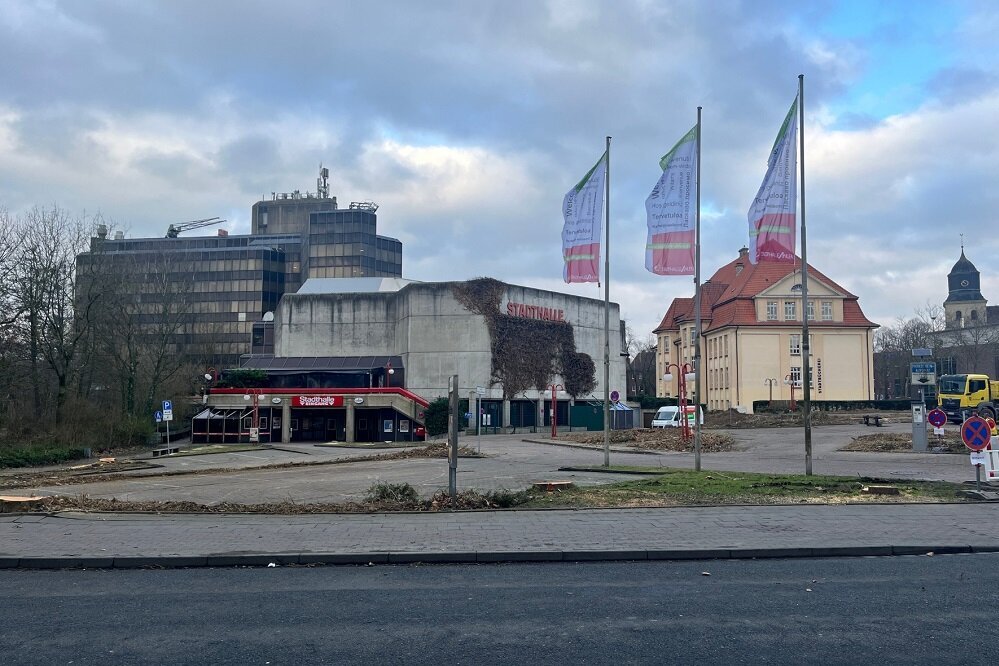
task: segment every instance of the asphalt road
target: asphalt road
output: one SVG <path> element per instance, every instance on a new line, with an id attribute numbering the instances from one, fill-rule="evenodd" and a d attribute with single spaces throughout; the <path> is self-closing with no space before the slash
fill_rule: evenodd
<path id="1" fill-rule="evenodd" d="M 444 459 L 414 459 L 272 469 L 253 469 L 269 464 L 333 460 L 387 452 L 383 450 L 332 449 L 309 446 L 296 446 L 277 449 L 154 460 L 168 470 L 202 470 L 229 468 L 227 472 L 163 477 L 151 476 L 72 486 L 47 486 L 17 490 L 17 494 L 76 494 L 133 501 L 179 500 L 210 504 L 221 502 L 254 503 L 290 501 L 316 503 L 363 499 L 371 485 L 378 482 L 409 483 L 425 497 L 448 486 L 448 468 Z M 535 481 L 561 479 L 586 484 L 612 483 L 629 477 L 611 474 L 559 471 L 559 467 L 603 465 L 603 450 L 574 448 L 524 441 L 524 435 L 500 435 L 481 438 L 482 459 L 460 458 L 458 468 L 458 487 L 485 490 L 525 488 Z M 894 424 L 885 428 L 870 428 L 860 425 L 824 426 L 813 428 L 813 470 L 818 474 L 947 480 L 954 481 L 974 480 L 974 473 L 966 455 L 947 454 L 871 453 L 838 451 L 859 434 L 911 431 L 911 424 Z M 805 464 L 802 428 L 728 430 L 738 445 L 736 452 L 703 454 L 704 469 L 777 473 L 803 473 Z M 693 467 L 692 453 L 613 452 L 611 464 Z M 480 446 L 476 437 L 463 437 L 461 444 L 474 448 Z"/>
<path id="2" fill-rule="evenodd" d="M 4 664 L 345 664 L 675 663 L 680 664 L 986 664 L 995 657 L 992 627 L 999 596 L 998 554 L 927 557 L 511 565 L 402 566 L 101 571 L 0 571 L 0 637 Z"/>

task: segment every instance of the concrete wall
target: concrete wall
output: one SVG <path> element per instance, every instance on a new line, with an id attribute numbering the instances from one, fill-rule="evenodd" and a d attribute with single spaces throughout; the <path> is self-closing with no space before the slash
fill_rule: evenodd
<path id="1" fill-rule="evenodd" d="M 338 356 L 401 355 L 405 364 L 407 388 L 429 399 L 446 394 L 449 376 L 457 373 L 463 397 L 480 385 L 487 389 L 486 398 L 502 398 L 502 386 L 490 386 L 491 360 L 491 343 L 485 317 L 471 312 L 455 299 L 451 283 L 413 283 L 396 292 L 335 294 L 288 294 L 284 296 L 275 315 L 275 356 Z M 603 301 L 510 285 L 500 302 L 500 314 L 506 314 L 509 302 L 560 310 L 573 327 L 577 351 L 592 356 L 596 370 L 594 396 L 603 399 Z M 610 388 L 625 394 L 626 362 L 620 354 L 623 348 L 619 306 L 610 304 Z M 536 399 L 539 392 L 530 390 L 524 397 Z M 553 383 L 563 383 L 561 377 L 554 377 Z"/>

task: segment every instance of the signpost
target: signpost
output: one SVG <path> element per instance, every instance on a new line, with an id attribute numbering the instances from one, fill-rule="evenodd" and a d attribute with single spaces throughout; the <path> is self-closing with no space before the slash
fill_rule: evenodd
<path id="1" fill-rule="evenodd" d="M 459 382 L 458 375 L 451 375 L 449 379 L 449 437 L 448 456 L 449 478 L 449 494 L 453 501 L 456 497 L 456 481 L 458 450 L 459 402 Z"/>
<path id="2" fill-rule="evenodd" d="M 486 392 L 485 388 L 481 386 L 477 386 L 475 390 L 476 394 L 476 411 L 475 409 L 476 420 L 477 452 L 481 453 L 481 427 L 483 411 L 481 407 L 482 396 L 484 396 Z"/>
<path id="3" fill-rule="evenodd" d="M 927 413 L 927 420 L 933 427 L 935 436 L 937 436 L 939 445 L 939 438 L 943 436 L 944 432 L 943 426 L 947 423 L 947 416 L 941 409 L 936 408 Z"/>
<path id="4" fill-rule="evenodd" d="M 965 421 L 961 428 L 962 439 L 967 448 L 972 449 L 971 462 L 975 466 L 976 476 L 976 490 L 981 491 L 980 482 L 981 469 L 985 461 L 981 452 L 988 447 L 991 441 L 991 429 L 985 419 L 978 416 L 972 416 Z"/>
<path id="5" fill-rule="evenodd" d="M 172 403 L 169 399 L 162 401 L 162 418 L 166 425 L 166 443 L 169 448 L 170 444 L 169 422 L 173 420 Z"/>

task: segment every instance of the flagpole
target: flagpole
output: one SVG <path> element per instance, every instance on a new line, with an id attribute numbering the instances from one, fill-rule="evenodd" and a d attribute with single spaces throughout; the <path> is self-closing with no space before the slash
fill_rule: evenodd
<path id="1" fill-rule="evenodd" d="M 610 413 L 610 390 L 609 386 L 610 372 L 609 337 L 609 293 L 610 271 L 609 267 L 610 231 L 610 150 L 611 136 L 606 136 L 606 163 L 605 220 L 605 244 L 604 255 L 605 259 L 604 274 L 604 401 L 604 458 L 603 467 L 609 467 L 610 461 L 609 457 L 610 427 L 609 421 Z"/>
<path id="2" fill-rule="evenodd" d="M 695 426 L 694 453 L 695 471 L 701 471 L 701 434 L 700 409 L 702 380 L 701 359 L 701 324 L 700 243 L 700 208 L 701 176 L 701 115 L 702 107 L 698 106 L 697 111 L 695 208 L 695 297 L 694 310 L 695 314 L 694 331 L 694 339 L 695 343 L 694 356 L 695 385 L 693 394 L 694 400 L 694 418 Z M 686 418 L 685 414 L 680 418 Z"/>
<path id="3" fill-rule="evenodd" d="M 801 237 L 802 277 L 802 350 L 803 366 L 802 370 L 803 384 L 804 434 L 806 475 L 812 475 L 812 446 L 811 435 L 810 392 L 811 373 L 810 368 L 810 351 L 808 321 L 808 274 L 806 232 L 804 128 L 803 74 L 798 76 L 799 82 L 798 98 L 799 124 L 800 197 Z"/>

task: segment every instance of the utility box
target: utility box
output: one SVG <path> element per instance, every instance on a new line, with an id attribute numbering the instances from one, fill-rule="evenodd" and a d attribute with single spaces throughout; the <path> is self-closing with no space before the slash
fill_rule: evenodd
<path id="1" fill-rule="evenodd" d="M 925 405 L 921 402 L 912 401 L 911 403 L 913 452 L 927 452 L 927 431 L 926 410 Z"/>

